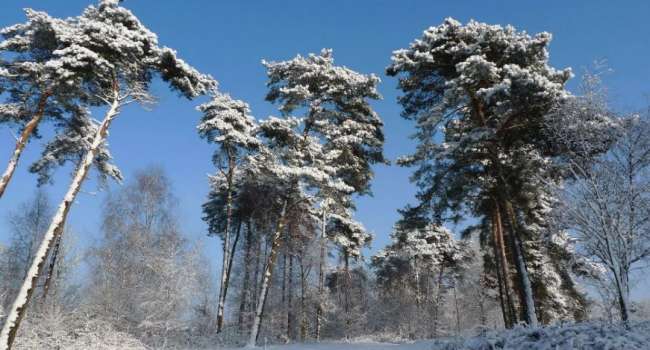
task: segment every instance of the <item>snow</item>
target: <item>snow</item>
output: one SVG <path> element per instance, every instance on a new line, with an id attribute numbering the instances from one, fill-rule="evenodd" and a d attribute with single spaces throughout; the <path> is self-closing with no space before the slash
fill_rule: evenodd
<path id="1" fill-rule="evenodd" d="M 650 320 L 633 324 L 631 330 L 627 330 L 621 325 L 614 325 L 597 322 L 590 322 L 575 324 L 560 324 L 552 326 L 531 328 L 517 327 L 511 330 L 493 331 L 486 331 L 480 335 L 461 338 L 448 338 L 436 340 L 427 340 L 411 342 L 377 342 L 363 339 L 358 341 L 344 342 L 328 342 L 299 344 L 259 346 L 258 349 L 279 350 L 368 350 L 381 349 L 404 350 L 488 350 L 492 349 L 529 350 L 648 350 L 650 342 Z"/>
<path id="2" fill-rule="evenodd" d="M 403 350 L 432 350 L 432 341 L 420 341 L 412 343 L 392 343 L 382 342 L 360 341 L 358 342 L 326 342 L 301 344 L 275 345 L 267 346 L 266 349 L 271 350 L 371 350 L 380 349 Z M 264 349 L 264 347 L 260 345 L 259 349 Z"/>
<path id="3" fill-rule="evenodd" d="M 647 350 L 650 343 L 650 320 L 633 325 L 631 332 L 627 330 L 621 325 L 611 325 L 603 323 L 584 323 L 564 326 L 559 325 L 535 328 L 525 328 L 521 327 L 510 330 L 498 332 L 488 332 L 482 336 L 473 337 L 454 341 L 439 341 L 432 344 L 431 350 L 472 350 L 495 349 L 530 350 L 590 350 L 595 349 L 624 350 Z"/>

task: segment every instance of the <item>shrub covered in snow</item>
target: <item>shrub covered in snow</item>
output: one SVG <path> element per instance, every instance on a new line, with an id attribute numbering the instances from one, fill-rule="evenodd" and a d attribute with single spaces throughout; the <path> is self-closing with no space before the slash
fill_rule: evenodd
<path id="1" fill-rule="evenodd" d="M 73 350 L 85 350 L 89 349 L 100 350 L 144 350 L 148 349 L 145 345 L 128 333 L 116 331 L 110 323 L 79 313 L 70 313 L 55 311 L 51 312 L 45 312 L 35 317 L 26 319 L 23 327 L 20 328 L 18 338 L 15 344 L 15 350 L 56 350 L 60 349 Z"/>

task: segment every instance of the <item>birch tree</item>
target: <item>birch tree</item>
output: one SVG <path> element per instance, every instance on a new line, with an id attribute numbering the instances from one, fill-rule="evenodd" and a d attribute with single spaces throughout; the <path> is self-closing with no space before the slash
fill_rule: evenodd
<path id="1" fill-rule="evenodd" d="M 569 174 L 570 180 L 562 191 L 564 201 L 558 212 L 564 226 L 575 234 L 578 252 L 592 261 L 604 270 L 599 277 L 599 284 L 604 284 L 602 293 L 607 294 L 614 290 L 615 301 L 621 320 L 627 324 L 630 318 L 630 279 L 635 269 L 644 267 L 650 257 L 650 225 L 648 221 L 650 213 L 650 143 L 647 137 L 650 127 L 647 116 L 637 115 L 616 119 L 608 110 L 603 96 L 592 91 L 563 105 L 551 122 L 554 127 L 557 144 L 571 151 L 560 162 L 563 170 Z M 587 83 L 600 79 L 592 74 Z"/>
<path id="2" fill-rule="evenodd" d="M 132 13 L 119 5 L 117 0 L 103 0 L 96 6 L 89 6 L 82 15 L 72 20 L 74 30 L 64 38 L 65 47 L 56 52 L 62 57 L 50 63 L 60 73 L 68 70 L 84 72 L 83 87 L 93 93 L 94 98 L 104 102 L 107 109 L 101 123 L 97 126 L 90 145 L 78 164 L 70 186 L 39 246 L 26 278 L 4 324 L 0 337 L 0 349 L 10 349 L 34 289 L 35 283 L 42 271 L 47 256 L 56 237 L 61 235 L 65 220 L 72 204 L 97 155 L 98 151 L 106 141 L 110 125 L 125 105 L 133 102 L 146 103 L 150 101 L 148 90 L 154 76 L 158 75 L 174 89 L 187 98 L 192 98 L 209 92 L 217 86 L 214 80 L 208 76 L 201 74 L 181 60 L 177 58 L 173 50 L 159 46 L 155 34 L 146 29 Z"/>

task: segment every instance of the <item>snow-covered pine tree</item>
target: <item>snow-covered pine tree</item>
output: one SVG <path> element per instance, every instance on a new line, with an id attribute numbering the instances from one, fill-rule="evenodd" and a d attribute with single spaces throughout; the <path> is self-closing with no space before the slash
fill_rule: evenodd
<path id="1" fill-rule="evenodd" d="M 51 140 L 46 143 L 40 158 L 30 166 L 29 172 L 38 174 L 38 181 L 40 185 L 50 182 L 54 170 L 69 161 L 77 165 L 87 151 L 91 148 L 93 137 L 97 131 L 98 125 L 91 117 L 90 112 L 84 107 L 73 106 L 74 110 L 68 111 L 69 115 L 59 123 L 60 132 Z M 112 162 L 112 156 L 108 148 L 108 144 L 105 140 L 97 149 L 93 164 L 102 182 L 110 178 L 120 182 L 123 178 L 121 172 Z"/>
<path id="2" fill-rule="evenodd" d="M 267 69 L 269 91 L 266 98 L 270 102 L 279 104 L 279 110 L 285 114 L 301 113 L 305 119 L 303 133 L 317 135 L 324 139 L 324 148 L 332 164 L 337 164 L 337 176 L 341 177 L 347 184 L 354 187 L 356 193 L 364 194 L 369 192 L 373 173 L 370 165 L 386 162 L 383 153 L 383 122 L 370 105 L 370 101 L 380 99 L 377 87 L 380 81 L 375 75 L 364 75 L 343 66 L 335 66 L 331 49 L 323 49 L 320 55 L 311 54 L 306 57 L 298 56 L 288 61 L 274 62 L 263 62 Z"/>
<path id="3" fill-rule="evenodd" d="M 53 120 L 60 124 L 64 123 L 62 119 L 65 115 L 67 107 L 73 106 L 80 101 L 90 102 L 82 88 L 85 72 L 75 69 L 62 69 L 55 63 L 65 59 L 76 59 L 66 53 L 59 51 L 66 48 L 65 37 L 73 33 L 72 22 L 51 17 L 46 13 L 27 9 L 26 14 L 28 20 L 24 23 L 14 25 L 1 30 L 2 41 L 0 43 L 0 91 L 6 95 L 6 101 L 0 105 L 0 123 L 16 126 L 22 131 L 16 139 L 16 146 L 0 181 L 0 197 L 2 196 L 16 168 L 21 155 L 31 137 L 38 134 L 38 128 L 42 120 Z"/>
<path id="4" fill-rule="evenodd" d="M 301 207 L 307 202 L 312 207 L 318 198 L 319 192 L 330 193 L 351 193 L 354 189 L 336 177 L 336 168 L 330 165 L 319 139 L 304 133 L 302 120 L 293 117 L 281 118 L 272 117 L 260 123 L 260 134 L 265 141 L 264 145 L 259 147 L 259 152 L 247 158 L 248 165 L 244 171 L 248 172 L 247 178 L 258 182 L 259 186 L 270 187 L 276 202 L 274 206 L 279 212 L 273 233 L 270 238 L 271 246 L 263 274 L 254 322 L 250 335 L 248 346 L 255 346 L 261 325 L 266 300 L 273 274 L 275 262 L 282 241 L 281 237 L 284 232 L 289 212 Z"/>
<path id="5" fill-rule="evenodd" d="M 531 36 L 510 26 L 504 27 L 471 21 L 465 26 L 453 19 L 446 19 L 443 24 L 429 29 L 407 49 L 395 51 L 386 73 L 399 77 L 399 88 L 405 93 L 399 100 L 403 107 L 403 116 L 416 122 L 418 144 L 415 153 L 400 160 L 402 165 L 419 167 L 413 176 L 421 189 L 418 195 L 421 204 L 413 209 L 422 213 L 433 210 L 435 216 L 444 220 L 456 219 L 464 212 L 483 219 L 482 231 L 489 232 L 497 261 L 503 276 L 501 294 L 508 298 L 511 290 L 518 295 L 519 313 L 506 320 L 508 327 L 517 322 L 517 317 L 532 325 L 537 324 L 536 302 L 543 296 L 535 295 L 526 263 L 526 243 L 537 238 L 529 236 L 524 227 L 529 214 L 526 210 L 545 192 L 539 189 L 539 176 L 551 176 L 543 166 L 554 156 L 545 122 L 546 116 L 555 103 L 567 95 L 564 85 L 571 75 L 569 70 L 556 70 L 548 65 L 548 45 L 552 36 L 546 32 Z M 515 265 L 515 283 L 511 288 L 506 285 L 510 278 L 509 265 Z M 541 174 L 531 179 L 529 173 Z M 442 134 L 442 142 L 436 137 Z"/>
<path id="6" fill-rule="evenodd" d="M 66 216 L 86 176 L 106 139 L 111 122 L 118 116 L 122 107 L 129 102 L 146 103 L 150 101 L 148 90 L 153 77 L 158 75 L 173 88 L 188 99 L 216 90 L 216 83 L 211 77 L 202 74 L 178 58 L 173 50 L 158 45 L 156 35 L 150 31 L 128 10 L 119 6 L 118 0 L 101 0 L 98 6 L 89 6 L 81 16 L 70 20 L 72 29 L 59 39 L 64 43 L 63 47 L 55 52 L 56 57 L 48 62 L 58 76 L 65 77 L 65 71 L 83 72 L 82 88 L 89 93 L 84 96 L 91 96 L 104 102 L 108 109 L 102 122 L 96 129 L 91 144 L 78 164 L 72 182 L 51 223 L 40 245 L 25 280 L 0 333 L 0 349 L 6 350 L 10 349 L 34 289 L 35 283 L 41 273 L 47 256 L 56 237 L 61 235 Z M 74 80 L 63 79 L 62 84 L 75 84 Z"/>
<path id="7" fill-rule="evenodd" d="M 291 60 L 278 62 L 263 62 L 267 68 L 269 92 L 266 97 L 268 101 L 279 104 L 280 111 L 285 114 L 300 113 L 304 119 L 302 129 L 303 135 L 313 135 L 323 140 L 323 148 L 327 155 L 329 165 L 336 168 L 336 176 L 340 178 L 348 185 L 354 188 L 354 192 L 361 195 L 370 193 L 370 182 L 373 175 L 371 164 L 386 163 L 383 153 L 383 122 L 370 106 L 370 100 L 375 100 L 381 97 L 376 89 L 380 79 L 373 75 L 363 75 L 345 67 L 335 65 L 331 49 L 323 49 L 319 55 L 311 54 L 305 57 L 299 55 Z M 351 198 L 337 194 L 321 192 L 322 198 L 328 198 L 331 207 L 345 216 L 348 209 L 353 209 Z M 322 304 L 317 308 L 316 340 L 320 338 L 322 311 Z M 320 292 L 322 300 L 325 261 L 320 264 Z M 321 212 L 323 231 L 328 220 L 328 212 Z M 327 244 L 323 241 L 322 246 L 324 250 Z M 324 261 L 326 255 L 324 251 L 322 255 Z"/>
<path id="8" fill-rule="evenodd" d="M 257 126 L 248 106 L 245 102 L 233 99 L 229 96 L 224 94 L 216 94 L 211 101 L 198 107 L 203 116 L 197 128 L 200 136 L 209 142 L 217 144 L 219 148 L 213 155 L 213 162 L 217 168 L 217 174 L 210 177 L 211 191 L 208 202 L 203 205 L 204 218 L 209 224 L 210 234 L 221 234 L 223 243 L 223 254 L 221 278 L 221 283 L 217 308 L 217 334 L 223 329 L 225 305 L 230 275 L 230 262 L 235 246 L 231 250 L 230 235 L 232 227 L 233 201 L 233 195 L 235 191 L 235 178 L 240 164 L 249 152 L 257 147 L 259 142 L 255 135 Z M 221 196 L 225 199 L 225 208 L 218 203 Z"/>

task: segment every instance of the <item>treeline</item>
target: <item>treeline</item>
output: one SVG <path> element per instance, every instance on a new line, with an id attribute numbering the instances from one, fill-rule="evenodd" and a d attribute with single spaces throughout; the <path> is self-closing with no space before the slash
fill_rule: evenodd
<path id="1" fill-rule="evenodd" d="M 608 107 L 598 72 L 585 74 L 580 92 L 572 95 L 564 86 L 573 74 L 548 65 L 550 33 L 530 35 L 515 28 L 449 19 L 427 30 L 407 48 L 395 51 L 385 74 L 397 78 L 403 117 L 415 125 L 416 151 L 397 160 L 398 165 L 415 168 L 412 179 L 418 190 L 415 203 L 400 210 L 401 218 L 394 226 L 390 244 L 366 262 L 362 254 L 373 238 L 354 217 L 356 197 L 370 194 L 374 165 L 385 164 L 383 122 L 371 105 L 378 98 L 379 78 L 335 64 L 331 50 L 278 62 L 263 62 L 267 75 L 267 101 L 277 106 L 280 116 L 257 120 L 246 103 L 216 90 L 217 82 L 178 58 L 174 50 L 159 45 L 156 36 L 116 0 L 105 0 L 64 21 L 29 9 L 27 22 L 3 29 L 0 50 L 1 121 L 22 131 L 0 185 L 0 197 L 9 183 L 24 148 L 40 125 L 49 122 L 56 132 L 30 170 L 39 175 L 39 184 L 48 183 L 55 168 L 72 161 L 75 170 L 68 191 L 57 209 L 39 210 L 39 223 L 29 223 L 29 234 L 18 234 L 2 257 L 13 270 L 3 273 L 5 315 L 0 349 L 10 349 L 17 335 L 35 341 L 52 337 L 72 342 L 119 342 L 159 348 L 221 343 L 254 345 L 269 342 L 307 341 L 368 335 L 396 338 L 430 338 L 480 329 L 583 320 L 593 316 L 593 304 L 581 284 L 594 285 L 601 296 L 602 313 L 627 323 L 634 309 L 629 301 L 632 272 L 650 256 L 650 208 L 648 118 L 641 114 L 619 115 Z M 202 210 L 209 234 L 222 241 L 218 291 L 213 290 L 203 252 L 184 237 L 176 221 L 173 194 L 161 170 L 145 171 L 104 203 L 101 243 L 83 255 L 91 273 L 76 290 L 77 300 L 47 311 L 51 284 L 58 279 L 57 266 L 65 266 L 66 217 L 91 168 L 103 179 L 123 180 L 121 172 L 113 164 L 106 140 L 110 126 L 128 103 L 153 104 L 148 88 L 157 77 L 187 99 L 210 97 L 199 108 L 198 134 L 215 148 L 209 194 Z M 28 327 L 19 327 L 32 300 L 33 315 L 49 315 L 61 328 L 43 327 L 36 316 L 26 318 Z M 90 110 L 105 108 L 101 123 L 91 118 Z M 60 329 L 60 334 L 43 334 L 45 329 Z M 464 228 L 452 233 L 448 225 Z"/>

